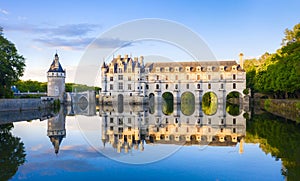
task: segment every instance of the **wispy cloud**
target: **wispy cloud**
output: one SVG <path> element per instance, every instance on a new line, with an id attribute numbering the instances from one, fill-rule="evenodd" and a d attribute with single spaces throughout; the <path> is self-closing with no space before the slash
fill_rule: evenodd
<path id="1" fill-rule="evenodd" d="M 49 47 L 59 47 L 65 49 L 76 50 L 85 48 L 88 44 L 92 42 L 93 39 L 91 38 L 66 38 L 52 37 L 54 38 L 40 37 L 42 38 L 37 38 L 33 40 L 36 42 L 38 42 L 43 44 Z"/>
<path id="2" fill-rule="evenodd" d="M 69 24 L 58 26 L 52 27 L 54 26 L 45 26 L 29 24 L 4 24 L 3 26 L 5 31 L 17 31 L 31 33 L 46 35 L 50 36 L 69 37 L 80 36 L 84 36 L 88 34 L 90 32 L 94 31 L 95 28 L 100 27 L 102 27 L 100 25 L 84 23 L 80 23 L 78 24 Z"/>
<path id="3" fill-rule="evenodd" d="M 2 9 L 0 9 L 0 13 L 5 14 L 6 15 L 10 13 L 6 10 Z"/>

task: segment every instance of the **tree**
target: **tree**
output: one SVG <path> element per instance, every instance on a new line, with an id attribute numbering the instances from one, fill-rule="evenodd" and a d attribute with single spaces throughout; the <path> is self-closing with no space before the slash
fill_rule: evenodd
<path id="1" fill-rule="evenodd" d="M 13 136 L 11 132 L 10 131 L 13 127 L 13 123 L 7 123 L 9 124 L 0 125 L 0 164 L 1 162 L 0 173 L 1 177 L 0 180 L 8 180 L 15 175 L 20 165 L 24 164 L 26 155 L 25 150 L 24 144 L 21 140 L 20 138 Z"/>
<path id="2" fill-rule="evenodd" d="M 9 97 L 13 96 L 12 95 L 10 88 L 13 82 L 17 81 L 23 74 L 25 66 L 25 61 L 24 57 L 18 54 L 15 45 L 8 40 L 4 37 L 2 32 L 2 28 L 0 26 L 0 80 L 1 84 L 0 91 L 0 98 Z"/>

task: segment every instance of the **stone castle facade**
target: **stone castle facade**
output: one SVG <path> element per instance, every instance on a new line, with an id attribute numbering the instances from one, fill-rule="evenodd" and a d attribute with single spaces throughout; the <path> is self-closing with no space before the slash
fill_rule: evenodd
<path id="1" fill-rule="evenodd" d="M 244 97 L 243 91 L 246 87 L 246 74 L 243 68 L 243 55 L 240 53 L 240 65 L 235 61 L 227 61 L 185 62 L 159 62 L 145 63 L 143 57 L 137 58 L 138 57 L 132 58 L 127 55 L 123 57 L 119 55 L 110 62 L 108 63 L 103 63 L 101 70 L 102 84 L 101 102 L 108 104 L 115 101 L 133 102 L 138 103 L 147 100 L 147 97 L 154 96 L 158 102 L 161 97 L 163 93 L 170 92 L 174 97 L 174 103 L 180 103 L 182 94 L 186 92 L 192 93 L 195 97 L 195 102 L 200 103 L 204 94 L 208 92 L 212 92 L 216 94 L 218 98 L 218 102 L 221 103 L 225 101 L 226 97 L 232 91 L 238 92 Z"/>

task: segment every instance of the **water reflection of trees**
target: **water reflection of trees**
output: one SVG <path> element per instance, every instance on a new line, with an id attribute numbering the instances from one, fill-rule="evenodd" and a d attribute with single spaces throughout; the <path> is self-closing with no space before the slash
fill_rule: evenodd
<path id="1" fill-rule="evenodd" d="M 169 92 L 165 92 L 162 96 L 163 100 L 162 98 L 162 111 L 165 115 L 169 115 L 173 113 L 174 107 L 174 99 L 173 94 Z"/>
<path id="2" fill-rule="evenodd" d="M 11 132 L 10 132 L 13 127 L 13 123 L 7 123 L 9 124 L 0 125 L 0 176 L 1 176 L 0 180 L 7 180 L 14 176 L 17 171 L 19 166 L 22 165 L 25 161 L 25 155 L 26 157 L 24 144 L 23 141 L 22 143 L 20 138 L 13 136 Z"/>
<path id="3" fill-rule="evenodd" d="M 184 115 L 189 116 L 193 114 L 195 110 L 195 97 L 193 93 L 189 92 L 186 92 L 182 94 L 181 99 L 181 106 L 180 104 L 181 111 Z"/>
<path id="4" fill-rule="evenodd" d="M 300 125 L 297 125 L 293 122 L 287 121 L 281 118 L 276 117 L 270 114 L 263 114 L 261 115 L 256 115 L 252 116 L 251 120 L 247 121 L 247 127 L 246 142 L 255 143 L 259 143 L 260 147 L 265 153 L 270 154 L 277 159 L 281 159 L 283 164 L 282 173 L 289 180 L 298 180 L 300 177 L 300 140 L 299 142 L 300 134 Z"/>
<path id="5" fill-rule="evenodd" d="M 216 113 L 217 111 L 218 105 L 217 100 L 217 96 L 212 92 L 207 92 L 209 93 L 205 93 L 202 98 L 202 111 L 207 115 L 212 115 Z"/>

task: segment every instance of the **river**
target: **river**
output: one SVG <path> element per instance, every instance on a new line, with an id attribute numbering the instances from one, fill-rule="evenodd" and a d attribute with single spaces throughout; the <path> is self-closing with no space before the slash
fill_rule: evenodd
<path id="1" fill-rule="evenodd" d="M 58 112 L 47 112 L 42 115 L 33 114 L 32 120 L 23 120 L 13 112 L 0 113 L 0 117 L 6 117 L 6 121 L 0 124 L 0 180 L 69 180 L 97 179 L 108 180 L 140 179 L 145 180 L 257 180 L 296 180 L 300 178 L 300 126 L 291 121 L 263 112 L 256 114 L 223 105 L 215 105 L 218 110 L 205 112 L 202 106 L 194 106 L 189 107 L 177 105 L 165 109 L 166 104 L 146 106 L 135 106 L 127 104 L 122 106 L 118 105 L 106 106 L 87 105 L 83 106 L 62 107 Z M 7 122 L 10 114 L 12 120 Z M 20 114 L 21 118 L 25 114 Z"/>

